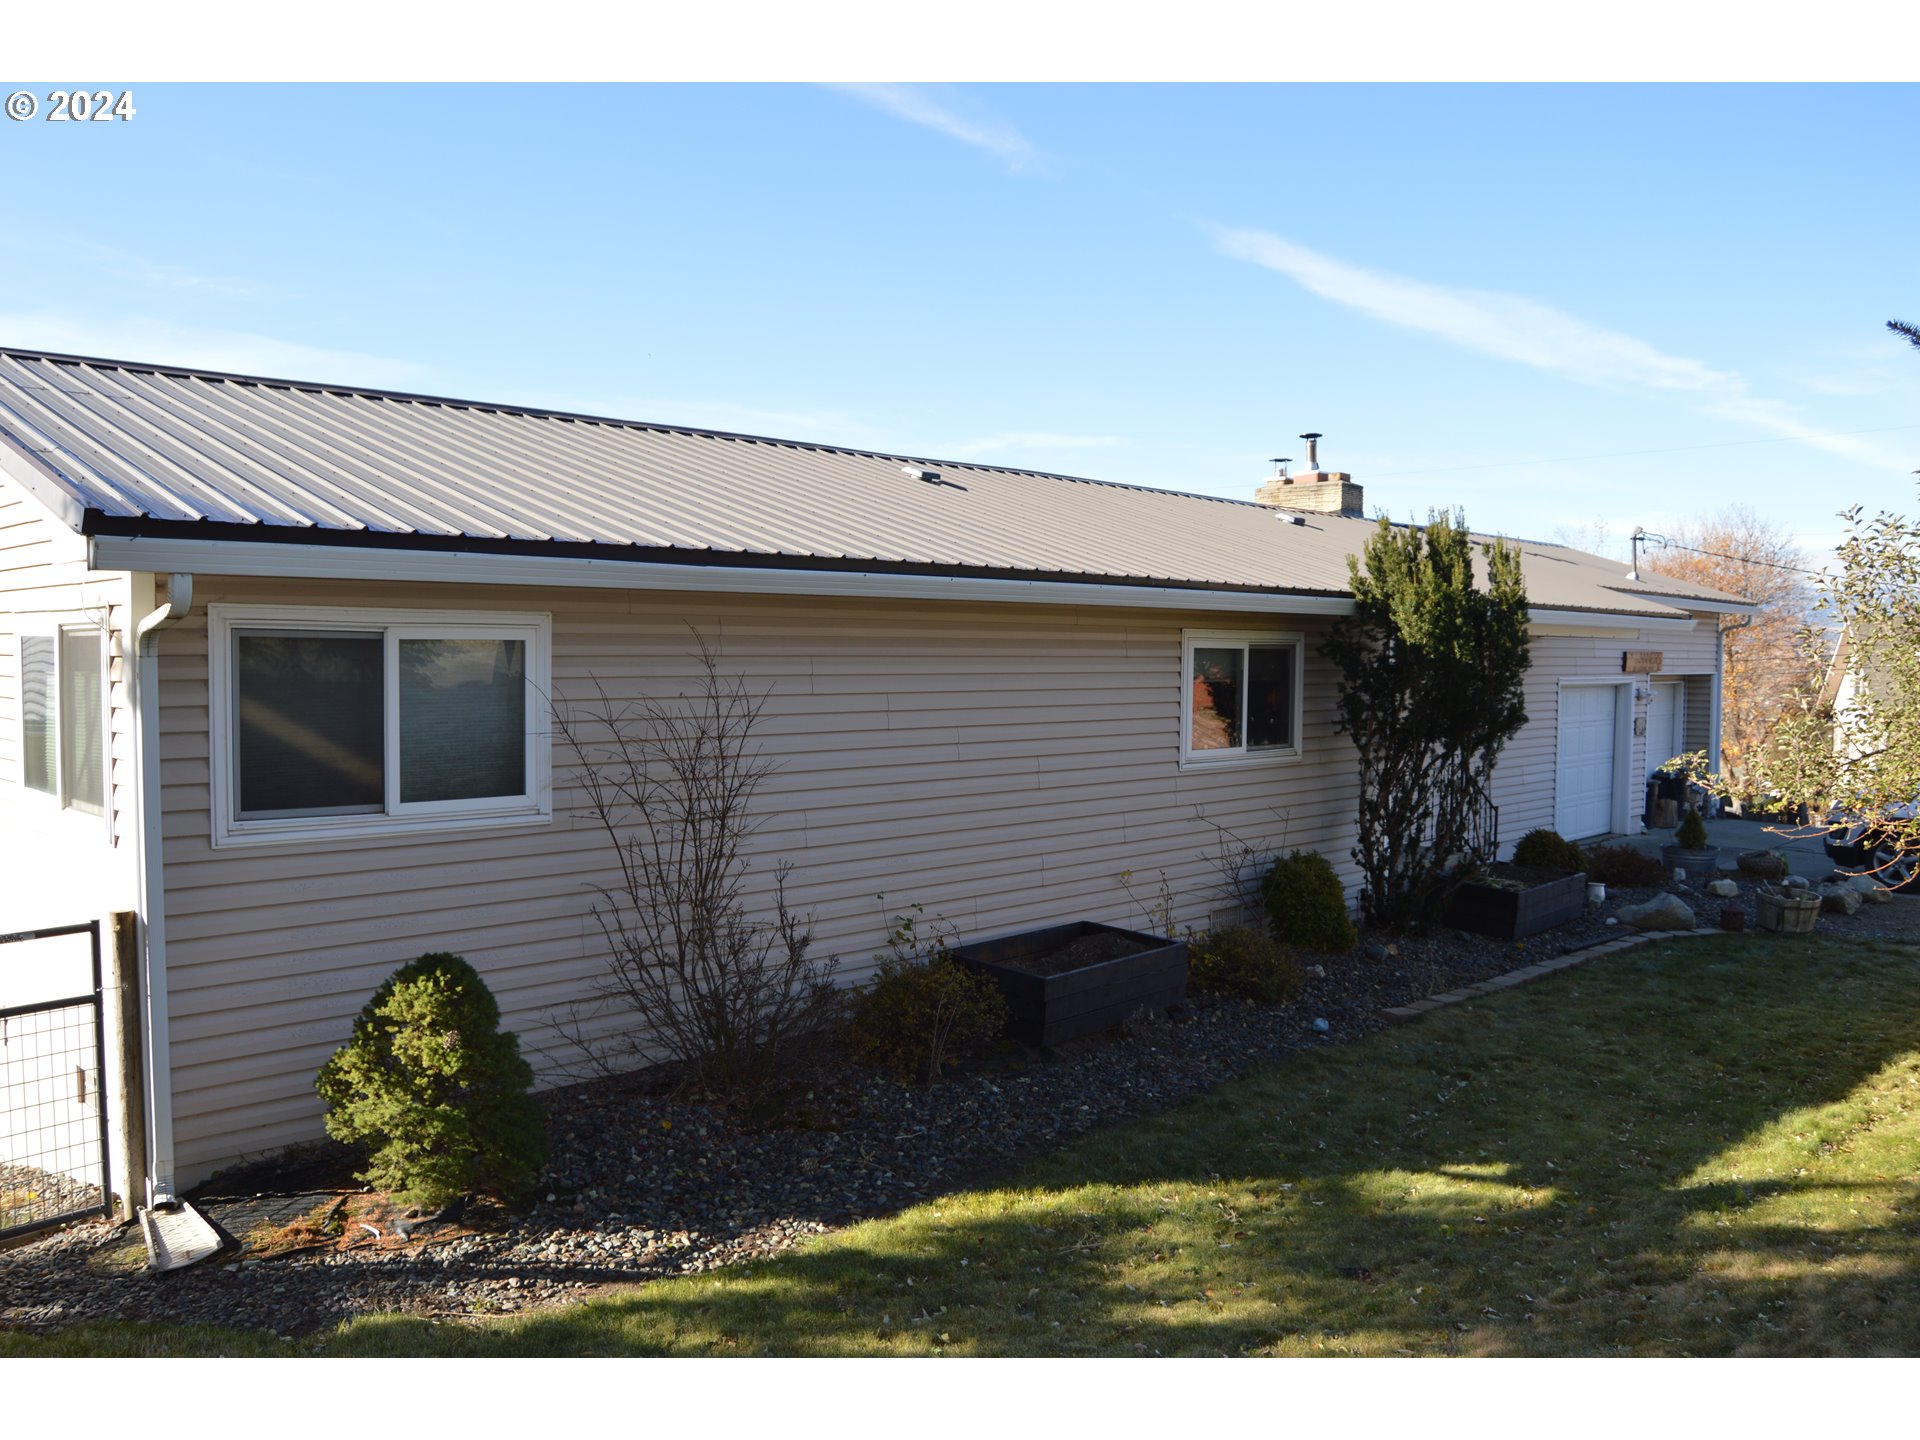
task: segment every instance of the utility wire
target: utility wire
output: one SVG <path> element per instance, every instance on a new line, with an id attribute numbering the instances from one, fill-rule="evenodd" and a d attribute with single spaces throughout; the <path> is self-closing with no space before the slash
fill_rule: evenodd
<path id="1" fill-rule="evenodd" d="M 1820 576 L 1826 572 L 1770 561 L 1707 550 L 1682 544 L 1657 535 L 1642 534 L 1642 542 L 1655 544 L 1663 548 L 1674 549 L 1748 565 L 1761 566 L 1813 576 Z"/>

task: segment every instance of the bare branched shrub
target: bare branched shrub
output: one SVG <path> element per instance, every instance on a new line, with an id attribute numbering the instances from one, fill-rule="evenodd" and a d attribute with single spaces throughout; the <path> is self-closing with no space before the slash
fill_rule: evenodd
<path id="1" fill-rule="evenodd" d="M 616 703 L 596 679 L 595 702 L 556 707 L 556 729 L 577 760 L 589 808 L 617 857 L 618 880 L 601 889 L 593 913 L 607 944 L 608 969 L 599 987 L 603 1005 L 632 1012 L 640 1024 L 615 1043 L 636 1064 L 651 1048 L 681 1063 L 694 1078 L 757 1103 L 797 1043 L 813 1034 L 832 1010 L 834 958 L 813 958 L 811 917 L 798 914 L 786 898 L 791 861 L 774 869 L 770 912 L 749 906 L 747 842 L 759 824 L 751 802 L 774 768 L 751 739 L 766 697 L 751 692 L 742 678 L 723 676 L 717 655 L 696 632 L 698 672 L 691 692 L 672 699 Z M 611 1063 L 603 1048 L 587 1047 L 607 1070 L 632 1067 Z"/>
<path id="2" fill-rule="evenodd" d="M 1214 847 L 1207 857 L 1216 878 L 1211 893 L 1216 900 L 1237 913 L 1241 921 L 1263 914 L 1262 887 L 1278 850 L 1284 846 L 1289 820 L 1288 813 L 1275 807 L 1272 812 L 1279 820 L 1278 839 L 1263 835 L 1256 840 L 1251 840 L 1229 827 L 1209 818 L 1201 808 L 1195 807 L 1195 820 L 1215 832 Z"/>

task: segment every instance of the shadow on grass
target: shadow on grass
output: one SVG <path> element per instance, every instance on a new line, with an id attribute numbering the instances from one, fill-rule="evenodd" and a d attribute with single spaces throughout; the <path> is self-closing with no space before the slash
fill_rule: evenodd
<path id="1" fill-rule="evenodd" d="M 1913 1353 L 1920 1348 L 1920 1193 L 1920 949 L 1744 940 L 1677 943 L 1620 956 L 1339 1049 L 1300 1057 L 1147 1121 L 1092 1136 L 1025 1171 L 1019 1188 L 952 1195 L 775 1259 L 475 1329 L 382 1317 L 356 1322 L 318 1347 L 330 1354 L 1310 1354 Z"/>

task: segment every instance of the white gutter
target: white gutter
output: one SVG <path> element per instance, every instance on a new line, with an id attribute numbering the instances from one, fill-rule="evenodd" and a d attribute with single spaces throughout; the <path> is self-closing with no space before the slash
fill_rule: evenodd
<path id="1" fill-rule="evenodd" d="M 1003 602 L 1294 615 L 1349 615 L 1354 611 L 1351 596 L 1217 590 L 1203 588 L 718 565 L 678 565 L 653 562 L 149 537 L 91 536 L 90 563 L 102 569 L 292 578 L 787 595 L 824 595 L 874 599 Z M 1691 631 L 1695 620 L 1662 601 L 1663 614 L 1536 609 L 1531 623 Z"/>
<path id="2" fill-rule="evenodd" d="M 1534 609 L 1529 612 L 1529 624 L 1576 628 L 1609 629 L 1628 628 L 1658 632 L 1690 632 L 1696 627 L 1697 621 L 1687 614 L 1651 615 L 1628 612 L 1596 612 L 1556 609 Z"/>
<path id="3" fill-rule="evenodd" d="M 147 1206 L 152 1207 L 174 1203 L 174 1148 L 164 911 L 164 873 L 157 633 L 184 619 L 193 604 L 193 576 L 189 573 L 171 573 L 167 601 L 139 621 L 134 636 L 133 701 L 137 716 L 135 762 L 139 783 L 139 818 L 137 823 L 139 906 L 146 936 L 142 956 L 141 999 L 143 1010 L 148 1149 Z"/>
<path id="4" fill-rule="evenodd" d="M 396 549 L 135 537 L 95 536 L 89 540 L 93 565 L 106 568 L 288 578 L 442 582 L 496 586 L 542 586 L 787 595 L 827 595 L 877 599 L 1009 602 L 1293 614 L 1351 614 L 1351 597 L 1113 584 L 722 565 L 678 564 L 565 557 L 430 552 Z"/>

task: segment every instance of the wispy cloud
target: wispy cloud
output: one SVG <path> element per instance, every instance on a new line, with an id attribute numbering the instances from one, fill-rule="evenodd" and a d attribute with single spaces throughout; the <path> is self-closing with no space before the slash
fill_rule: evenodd
<path id="1" fill-rule="evenodd" d="M 1312 293 L 1387 323 L 1432 334 L 1457 346 L 1599 387 L 1651 389 L 1692 395 L 1701 411 L 1876 468 L 1907 468 L 1911 462 L 1857 436 L 1828 434 L 1803 419 L 1791 404 L 1754 395 L 1743 376 L 1690 357 L 1669 354 L 1633 336 L 1599 326 L 1520 295 L 1450 287 L 1351 265 L 1265 231 L 1217 228 L 1214 242 L 1222 254 L 1284 274 Z"/>
<path id="2" fill-rule="evenodd" d="M 157 289 L 252 299 L 265 295 L 270 288 L 260 282 L 241 277 L 208 273 L 178 264 L 154 261 L 143 256 L 113 247 L 92 243 L 87 247 L 97 258 L 100 268 L 109 274 Z"/>
<path id="3" fill-rule="evenodd" d="M 839 84 L 831 87 L 888 113 L 999 157 L 1014 171 L 1032 171 L 1045 168 L 1046 156 L 1011 125 L 964 116 L 920 87 L 898 84 Z"/>
<path id="4" fill-rule="evenodd" d="M 0 342 L 25 348 L 126 360 L 166 363 L 248 374 L 399 389 L 418 384 L 428 367 L 411 361 L 309 345 L 260 334 L 187 326 L 135 317 L 101 321 L 44 311 L 0 312 Z"/>
<path id="5" fill-rule="evenodd" d="M 1043 432 L 1009 432 L 979 438 L 942 447 L 942 453 L 953 459 L 964 459 L 982 456 L 1034 451 L 1095 449 L 1126 445 L 1130 442 L 1124 437 L 1101 435 L 1080 435 Z"/>

